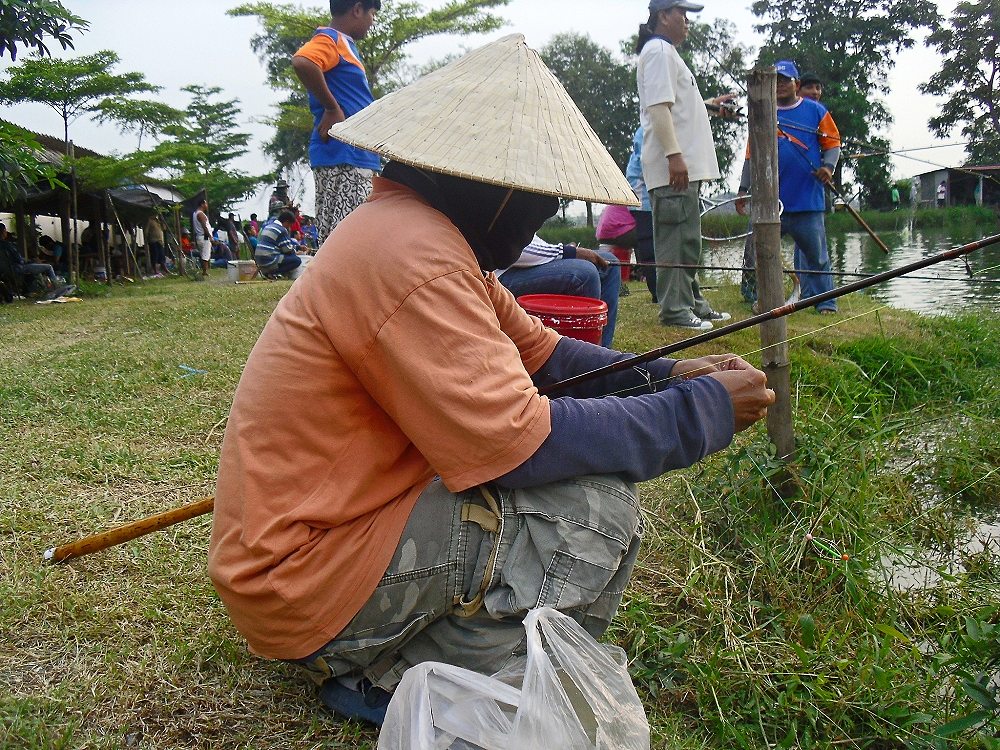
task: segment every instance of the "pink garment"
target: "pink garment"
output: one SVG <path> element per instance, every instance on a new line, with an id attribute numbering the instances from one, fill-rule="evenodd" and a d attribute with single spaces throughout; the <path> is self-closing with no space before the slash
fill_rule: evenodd
<path id="1" fill-rule="evenodd" d="M 609 205 L 603 211 L 597 225 L 596 236 L 599 242 L 607 242 L 622 236 L 629 231 L 635 229 L 636 223 L 634 218 L 626 206 Z"/>

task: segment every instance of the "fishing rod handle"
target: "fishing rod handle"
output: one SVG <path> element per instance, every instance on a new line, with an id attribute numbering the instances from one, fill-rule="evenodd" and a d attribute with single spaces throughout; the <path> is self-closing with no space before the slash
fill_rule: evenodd
<path id="1" fill-rule="evenodd" d="M 131 540 L 204 514 L 212 512 L 214 505 L 214 497 L 206 497 L 175 509 L 163 512 L 110 530 L 86 537 L 71 543 L 49 549 L 44 552 L 43 558 L 46 562 L 57 563 L 73 558 L 93 553 Z"/>

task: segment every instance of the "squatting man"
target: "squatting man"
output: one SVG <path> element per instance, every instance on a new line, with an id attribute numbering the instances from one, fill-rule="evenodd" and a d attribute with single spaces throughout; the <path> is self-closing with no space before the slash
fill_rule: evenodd
<path id="1" fill-rule="evenodd" d="M 629 356 L 558 334 L 524 312 L 490 270 L 509 266 L 558 207 L 558 197 L 634 206 L 634 193 L 608 153 L 595 147 L 590 127 L 538 55 L 516 34 L 476 50 L 330 128 L 331 136 L 389 159 L 368 200 L 337 225 L 306 273 L 281 300 L 251 353 L 235 395 L 221 454 L 208 571 L 237 629 L 256 655 L 298 663 L 319 683 L 321 701 L 340 715 L 381 723 L 392 692 L 408 667 L 433 659 L 491 675 L 521 653 L 525 612 L 541 605 L 565 611 L 597 638 L 610 625 L 632 572 L 643 532 L 635 483 L 695 463 L 765 416 L 774 398 L 763 373 L 735 355 L 657 361 L 544 397 L 537 389 Z M 564 125 L 552 132 L 538 112 L 563 111 Z M 507 158 L 516 147 L 538 156 L 530 159 Z"/>

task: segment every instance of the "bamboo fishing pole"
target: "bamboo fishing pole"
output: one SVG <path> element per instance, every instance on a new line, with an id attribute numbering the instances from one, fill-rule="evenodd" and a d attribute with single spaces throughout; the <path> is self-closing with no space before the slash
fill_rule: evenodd
<path id="1" fill-rule="evenodd" d="M 852 293 L 947 260 L 958 258 L 985 247 L 1000 243 L 1000 233 L 930 256 L 898 268 L 889 270 L 842 286 L 826 292 L 794 302 L 725 326 L 601 367 L 540 388 L 538 393 L 545 395 L 586 381 L 632 368 L 637 365 L 657 359 L 678 351 L 714 340 L 732 333 L 783 317 L 826 301 Z"/>
<path id="2" fill-rule="evenodd" d="M 73 558 L 79 557 L 117 545 L 204 514 L 212 512 L 214 505 L 214 497 L 206 497 L 175 509 L 167 511 L 103 532 L 83 538 L 71 543 L 48 549 L 43 555 L 44 560 L 51 563 L 58 563 Z"/>

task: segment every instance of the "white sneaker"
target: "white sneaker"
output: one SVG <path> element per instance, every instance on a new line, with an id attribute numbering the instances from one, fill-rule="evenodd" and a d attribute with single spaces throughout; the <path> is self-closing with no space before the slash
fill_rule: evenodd
<path id="1" fill-rule="evenodd" d="M 724 312 L 712 311 L 704 317 L 704 320 L 715 322 L 722 322 L 730 320 L 732 318 L 731 314 Z"/>
<path id="2" fill-rule="evenodd" d="M 671 323 L 670 325 L 687 329 L 705 331 L 710 330 L 715 326 L 708 320 L 704 320 L 693 315 L 686 321 Z"/>

